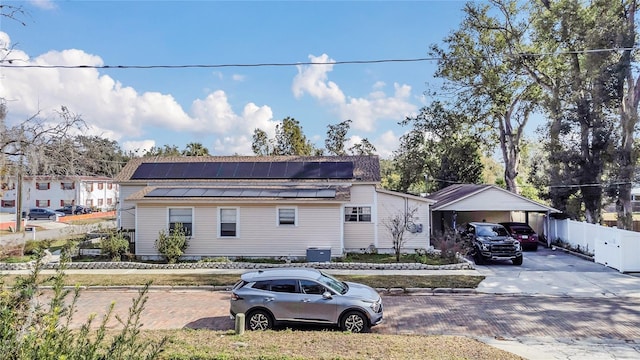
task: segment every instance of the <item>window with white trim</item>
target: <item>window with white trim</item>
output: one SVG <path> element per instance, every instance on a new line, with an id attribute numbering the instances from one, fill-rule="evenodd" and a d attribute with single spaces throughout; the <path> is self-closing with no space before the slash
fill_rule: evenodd
<path id="1" fill-rule="evenodd" d="M 278 216 L 278 225 L 291 225 L 296 226 L 297 224 L 297 209 L 295 208 L 277 208 Z"/>
<path id="2" fill-rule="evenodd" d="M 4 208 L 8 208 L 15 207 L 16 200 L 1 200 L 1 204 L 0 206 Z"/>
<path id="3" fill-rule="evenodd" d="M 36 207 L 49 207 L 50 205 L 50 200 L 36 200 Z"/>
<path id="4" fill-rule="evenodd" d="M 219 236 L 222 237 L 237 237 L 238 208 L 219 208 L 219 227 L 220 231 Z"/>
<path id="5" fill-rule="evenodd" d="M 185 231 L 186 236 L 192 236 L 193 216 L 193 212 L 192 208 L 168 208 L 169 226 L 169 231 L 173 231 L 179 223 Z"/>
<path id="6" fill-rule="evenodd" d="M 361 206 L 359 207 L 345 207 L 345 222 L 371 222 L 371 206 Z"/>
<path id="7" fill-rule="evenodd" d="M 75 183 L 73 182 L 61 182 L 61 189 L 64 190 L 71 190 L 75 189 Z"/>
<path id="8" fill-rule="evenodd" d="M 37 190 L 46 190 L 50 189 L 50 183 L 48 182 L 37 182 L 36 185 Z"/>

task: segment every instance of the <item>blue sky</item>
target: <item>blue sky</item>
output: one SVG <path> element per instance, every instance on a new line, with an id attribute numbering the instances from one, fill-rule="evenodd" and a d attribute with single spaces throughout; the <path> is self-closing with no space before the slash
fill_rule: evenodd
<path id="1" fill-rule="evenodd" d="M 328 125 L 351 119 L 350 142 L 368 138 L 377 148 L 381 157 L 389 157 L 406 129 L 396 124 L 408 115 L 415 114 L 428 100 L 422 93 L 434 84 L 434 61 L 361 64 L 152 69 L 52 69 L 0 67 L 0 97 L 7 99 L 9 126 L 40 112 L 42 119 L 55 120 L 53 112 L 63 105 L 82 117 L 89 127 L 86 132 L 117 140 L 125 150 L 147 149 L 152 146 L 175 145 L 182 149 L 188 142 L 201 142 L 214 155 L 251 154 L 251 136 L 257 127 L 273 135 L 276 123 L 291 116 L 300 122 L 306 135 L 319 147 L 323 147 Z M 171 65 L 211 65 L 326 62 L 427 58 L 430 44 L 438 43 L 461 22 L 463 1 L 233 1 L 39 1 L 1 1 L 6 4 L 22 7 L 28 14 L 22 18 L 26 26 L 3 18 L 0 24 L 0 48 L 13 48 L 6 57 L 14 60 L 12 64 L 124 66 Z"/>

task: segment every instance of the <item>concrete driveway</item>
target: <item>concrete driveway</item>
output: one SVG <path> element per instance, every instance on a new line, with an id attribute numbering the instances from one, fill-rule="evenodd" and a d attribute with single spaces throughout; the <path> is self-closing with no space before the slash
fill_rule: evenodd
<path id="1" fill-rule="evenodd" d="M 635 274 L 623 274 L 614 269 L 605 266 L 559 250 L 554 250 L 540 247 L 538 251 L 524 252 L 524 263 L 520 266 L 513 266 L 510 261 L 497 261 L 484 265 L 476 265 L 477 272 L 487 277 L 476 290 L 480 293 L 558 296 L 585 297 L 640 297 L 640 277 Z"/>

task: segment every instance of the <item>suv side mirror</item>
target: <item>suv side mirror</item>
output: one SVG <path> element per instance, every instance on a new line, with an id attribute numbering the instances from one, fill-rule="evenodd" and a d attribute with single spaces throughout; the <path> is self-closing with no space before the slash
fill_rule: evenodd
<path id="1" fill-rule="evenodd" d="M 323 298 L 326 299 L 332 299 L 332 295 L 329 291 L 325 291 L 322 295 Z"/>

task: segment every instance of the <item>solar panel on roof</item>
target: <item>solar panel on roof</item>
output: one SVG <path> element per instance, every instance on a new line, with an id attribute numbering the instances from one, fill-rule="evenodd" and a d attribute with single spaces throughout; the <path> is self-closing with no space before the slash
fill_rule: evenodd
<path id="1" fill-rule="evenodd" d="M 134 179 L 147 179 L 153 167 L 150 165 L 154 165 L 153 164 L 145 163 L 141 163 L 135 171 L 131 178 Z"/>
<path id="2" fill-rule="evenodd" d="M 141 163 L 130 179 L 326 179 L 330 178 L 343 179 L 353 179 L 353 163 L 349 162 L 293 162 L 193 162 Z"/>
<path id="3" fill-rule="evenodd" d="M 168 173 L 171 166 L 171 163 L 155 163 L 149 175 L 149 177 L 154 178 L 166 178 L 167 174 Z"/>
<path id="4" fill-rule="evenodd" d="M 198 188 L 189 188 L 187 192 L 183 195 L 186 197 L 201 197 L 206 191 L 206 189 Z"/>
<path id="5" fill-rule="evenodd" d="M 338 166 L 336 162 L 324 162 L 320 163 L 320 175 L 318 175 L 322 178 L 335 178 L 336 170 L 337 166 Z"/>
<path id="6" fill-rule="evenodd" d="M 224 162 L 220 164 L 220 167 L 216 178 L 223 179 L 229 179 L 234 178 L 235 172 L 236 172 L 237 164 L 236 162 Z"/>
<path id="7" fill-rule="evenodd" d="M 238 178 L 244 179 L 248 179 L 252 178 L 251 175 L 252 174 L 255 163 L 253 162 L 240 162 L 237 167 L 236 170 L 235 177 Z"/>
<path id="8" fill-rule="evenodd" d="M 320 189 L 322 190 L 317 190 L 316 195 L 316 197 L 323 198 L 332 198 L 336 196 L 336 190 L 332 189 Z"/>
<path id="9" fill-rule="evenodd" d="M 205 197 L 217 197 L 221 196 L 224 190 L 222 189 L 206 189 L 205 193 L 202 195 Z"/>
<path id="10" fill-rule="evenodd" d="M 207 162 L 204 167 L 200 173 L 199 179 L 213 179 L 217 178 L 217 175 L 219 171 L 220 165 L 220 163 L 216 162 Z"/>
<path id="11" fill-rule="evenodd" d="M 298 197 L 298 190 L 281 190 L 278 195 L 279 197 L 292 198 Z"/>
<path id="12" fill-rule="evenodd" d="M 353 177 L 353 170 L 354 166 L 352 162 L 338 162 L 337 165 L 336 174 L 336 178 L 345 179 L 352 179 Z"/>
<path id="13" fill-rule="evenodd" d="M 167 173 L 166 177 L 170 179 L 181 179 L 185 177 L 183 175 L 188 165 L 188 163 L 170 163 L 172 164 L 168 166 Z"/>
<path id="14" fill-rule="evenodd" d="M 240 195 L 242 197 L 256 197 L 260 196 L 261 190 L 259 189 L 243 189 Z"/>
<path id="15" fill-rule="evenodd" d="M 186 194 L 188 190 L 187 188 L 173 188 L 168 191 L 166 195 L 168 197 L 184 197 L 184 194 Z"/>
<path id="16" fill-rule="evenodd" d="M 185 163 L 185 165 L 183 173 L 183 178 L 186 179 L 198 179 L 202 178 L 205 167 L 207 163 L 201 162 L 196 162 L 194 163 Z"/>
<path id="17" fill-rule="evenodd" d="M 272 162 L 271 165 L 269 174 L 269 178 L 272 179 L 279 179 L 286 178 L 286 176 L 287 162 Z"/>
<path id="18" fill-rule="evenodd" d="M 241 195 L 242 191 L 241 189 L 225 189 L 222 194 L 222 196 L 227 197 L 238 197 Z"/>
<path id="19" fill-rule="evenodd" d="M 319 178 L 320 172 L 320 163 L 318 162 L 305 162 L 304 164 L 304 168 L 303 173 L 301 178 L 306 179 L 312 179 Z"/>
<path id="20" fill-rule="evenodd" d="M 303 171 L 304 167 L 304 163 L 300 162 L 288 162 L 287 167 L 287 169 L 285 175 L 286 178 L 290 178 L 294 179 L 296 178 L 300 178 L 301 174 Z"/>
<path id="21" fill-rule="evenodd" d="M 168 194 L 168 189 L 158 188 L 160 189 L 154 189 L 144 196 L 147 197 L 162 197 L 166 195 L 167 192 Z"/>
<path id="22" fill-rule="evenodd" d="M 232 197 L 251 198 L 335 198 L 336 193 L 335 189 L 270 189 L 248 188 L 156 188 L 144 196 L 150 198 L 192 198 L 196 197 L 203 198 L 228 198 Z"/>
<path id="23" fill-rule="evenodd" d="M 279 193 L 279 190 L 269 189 L 265 189 L 263 190 L 262 190 L 259 197 L 277 197 Z"/>
<path id="24" fill-rule="evenodd" d="M 271 166 L 271 163 L 267 162 L 255 162 L 255 163 L 251 177 L 253 179 L 264 179 L 268 178 L 270 166 Z"/>

